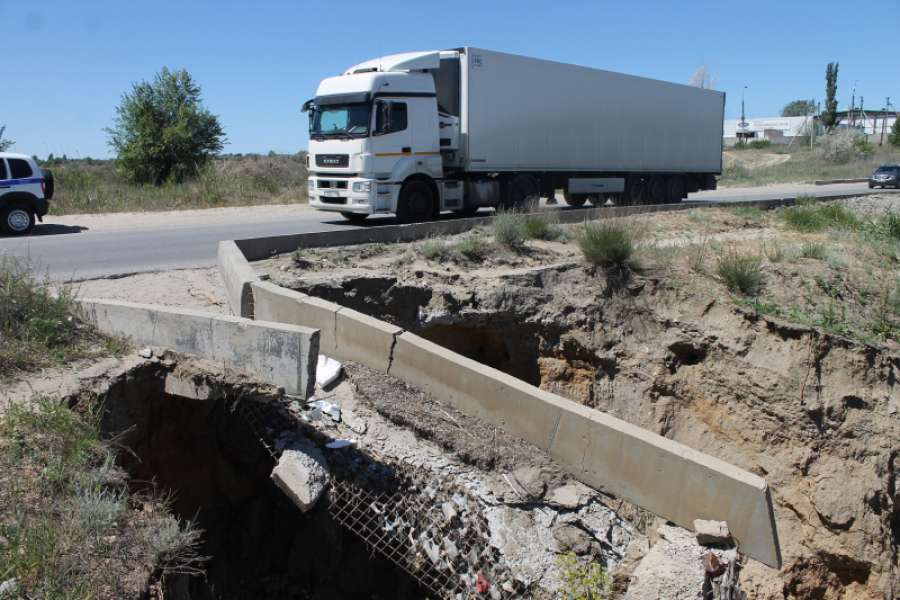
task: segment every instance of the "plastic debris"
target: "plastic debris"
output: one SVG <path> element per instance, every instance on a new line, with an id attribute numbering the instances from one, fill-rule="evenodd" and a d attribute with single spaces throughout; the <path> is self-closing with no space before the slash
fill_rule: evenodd
<path id="1" fill-rule="evenodd" d="M 355 444 L 355 440 L 337 439 L 326 444 L 326 448 L 334 450 L 335 449 L 339 449 L 346 448 Z"/>
<path id="2" fill-rule="evenodd" d="M 483 572 L 479 571 L 476 576 L 475 589 L 477 593 L 483 594 L 487 592 L 490 588 L 490 584 Z"/>
<path id="3" fill-rule="evenodd" d="M 316 384 L 321 387 L 326 387 L 332 384 L 340 377 L 342 370 L 342 364 L 336 360 L 321 354 L 318 356 L 316 374 Z"/>

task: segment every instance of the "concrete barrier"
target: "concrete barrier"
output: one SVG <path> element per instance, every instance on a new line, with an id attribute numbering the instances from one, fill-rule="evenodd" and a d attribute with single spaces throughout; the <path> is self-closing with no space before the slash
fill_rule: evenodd
<path id="1" fill-rule="evenodd" d="M 485 420 L 547 451 L 560 465 L 586 484 L 626 499 L 689 530 L 695 519 L 725 520 L 743 552 L 770 566 L 780 567 L 781 558 L 771 499 L 766 482 L 761 478 L 678 443 L 527 384 L 504 373 L 466 358 L 406 331 L 397 337 L 389 373 L 449 402 L 462 411 Z"/>
<path id="2" fill-rule="evenodd" d="M 243 253 L 233 241 L 223 241 L 218 243 L 217 256 L 217 263 L 219 272 L 224 282 L 227 298 L 233 313 L 239 316 L 247 318 L 253 318 L 253 305 L 252 292 L 249 287 L 251 283 L 260 279 L 254 270 L 248 263 Z"/>
<path id="3" fill-rule="evenodd" d="M 487 216 L 472 218 L 449 218 L 444 220 L 422 223 L 360 227 L 324 232 L 315 232 L 239 240 L 233 242 L 248 261 L 255 261 L 307 247 L 327 247 L 373 243 L 385 243 L 408 242 L 439 235 L 451 235 L 465 232 L 476 227 L 489 225 L 494 217 Z M 553 209 L 537 211 L 558 223 L 571 223 L 608 218 L 618 218 L 645 214 L 715 207 L 733 207 L 737 205 L 748 205 L 768 209 L 795 204 L 797 198 L 789 197 L 743 202 L 714 202 L 686 201 L 674 204 L 573 209 Z M 816 200 L 824 201 L 848 197 L 845 193 L 817 197 Z M 859 191 L 852 195 L 869 195 L 872 191 Z"/>
<path id="4" fill-rule="evenodd" d="M 202 357 L 252 374 L 265 382 L 284 387 L 287 393 L 307 397 L 313 392 L 319 344 L 319 332 L 313 329 L 280 323 L 253 321 L 237 317 L 192 310 L 96 299 L 84 299 L 80 302 L 87 320 L 104 333 L 131 338 L 138 345 L 159 346 Z"/>
<path id="5" fill-rule="evenodd" d="M 337 304 L 280 287 L 269 282 L 254 282 L 251 286 L 257 318 L 314 328 L 320 330 L 320 350 L 323 354 L 343 360 L 353 360 L 380 371 L 387 372 L 395 337 L 401 333 L 402 329 L 354 310 L 342 307 Z"/>

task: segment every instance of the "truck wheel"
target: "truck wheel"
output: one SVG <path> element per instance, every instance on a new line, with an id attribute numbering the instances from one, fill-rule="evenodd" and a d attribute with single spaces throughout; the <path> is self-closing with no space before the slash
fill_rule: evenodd
<path id="1" fill-rule="evenodd" d="M 667 202 L 667 186 L 666 179 L 662 177 L 652 177 L 649 182 L 648 188 L 649 196 L 647 204 L 659 204 Z"/>
<path id="2" fill-rule="evenodd" d="M 23 235 L 28 233 L 35 227 L 35 214 L 31 209 L 20 205 L 13 205 L 4 208 L 2 211 L 2 223 L 5 230 L 14 235 Z"/>
<path id="3" fill-rule="evenodd" d="M 538 204 L 540 197 L 540 186 L 538 180 L 533 176 L 526 174 L 521 174 L 514 177 L 507 186 L 506 198 L 502 208 L 511 209 L 518 209 Z"/>
<path id="4" fill-rule="evenodd" d="M 566 190 L 564 193 L 564 197 L 567 204 L 572 207 L 578 208 L 584 206 L 588 199 L 588 195 L 584 194 L 571 194 Z"/>
<path id="5" fill-rule="evenodd" d="M 686 195 L 686 187 L 683 178 L 679 176 L 668 177 L 666 184 L 667 192 L 665 201 L 668 203 L 679 203 Z"/>
<path id="6" fill-rule="evenodd" d="M 365 221 L 368 216 L 367 214 L 354 213 L 350 212 L 341 212 L 341 214 L 345 219 L 353 224 L 361 224 Z"/>
<path id="7" fill-rule="evenodd" d="M 415 179 L 404 184 L 400 192 L 396 216 L 401 223 L 421 222 L 433 219 L 437 212 L 435 199 L 431 186 L 423 180 Z"/>

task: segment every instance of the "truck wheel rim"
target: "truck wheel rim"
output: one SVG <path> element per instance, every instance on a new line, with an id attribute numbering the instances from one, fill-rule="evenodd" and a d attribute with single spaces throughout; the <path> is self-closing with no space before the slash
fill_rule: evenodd
<path id="1" fill-rule="evenodd" d="M 16 232 L 26 231 L 30 223 L 30 217 L 28 213 L 21 209 L 15 209 L 8 214 L 7 223 L 10 229 Z"/>

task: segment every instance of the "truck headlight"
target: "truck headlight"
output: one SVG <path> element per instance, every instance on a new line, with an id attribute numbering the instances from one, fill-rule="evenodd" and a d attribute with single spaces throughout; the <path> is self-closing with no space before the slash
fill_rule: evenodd
<path id="1" fill-rule="evenodd" d="M 371 181 L 357 181 L 352 183 L 352 188 L 353 192 L 366 193 L 371 192 Z"/>

